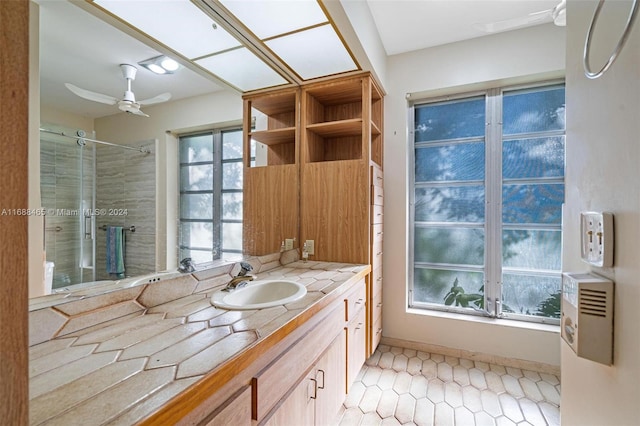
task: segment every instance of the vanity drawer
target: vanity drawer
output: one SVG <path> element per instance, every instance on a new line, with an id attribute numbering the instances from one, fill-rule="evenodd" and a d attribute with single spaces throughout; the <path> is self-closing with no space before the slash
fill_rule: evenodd
<path id="1" fill-rule="evenodd" d="M 381 243 L 383 239 L 383 223 L 380 223 L 372 225 L 372 241 L 375 245 L 377 243 Z"/>
<path id="2" fill-rule="evenodd" d="M 383 304 L 382 299 L 382 291 L 381 291 L 374 295 L 373 302 L 372 311 L 373 309 L 372 316 L 372 323 L 375 324 L 382 316 L 382 308 Z"/>
<path id="3" fill-rule="evenodd" d="M 382 292 L 382 266 L 377 264 L 377 268 L 373 269 L 371 277 L 372 287 L 372 294 L 374 298 L 378 293 Z"/>
<path id="4" fill-rule="evenodd" d="M 349 322 L 358 315 L 359 311 L 362 310 L 365 305 L 366 295 L 366 287 L 365 282 L 366 281 L 362 280 L 355 286 L 353 290 L 348 293 L 345 299 L 345 321 Z"/>
<path id="5" fill-rule="evenodd" d="M 372 166 L 372 180 L 371 182 L 372 186 L 383 187 L 383 173 L 382 169 L 376 166 Z"/>
<path id="6" fill-rule="evenodd" d="M 384 204 L 384 200 L 383 187 L 381 186 L 372 186 L 371 189 L 371 204 L 374 205 L 380 205 L 380 206 Z"/>
<path id="7" fill-rule="evenodd" d="M 383 222 L 383 217 L 384 213 L 383 210 L 384 210 L 382 205 L 373 205 L 371 211 L 371 222 L 374 224 L 382 224 Z"/>
<path id="8" fill-rule="evenodd" d="M 374 323 L 372 329 L 372 349 L 370 350 L 374 351 L 377 347 L 380 342 L 382 335 L 382 319 L 381 317 L 375 322 Z"/>
<path id="9" fill-rule="evenodd" d="M 372 269 L 375 269 L 381 266 L 382 266 L 382 257 L 383 253 L 382 248 L 382 241 L 374 242 L 371 257 L 371 265 Z"/>

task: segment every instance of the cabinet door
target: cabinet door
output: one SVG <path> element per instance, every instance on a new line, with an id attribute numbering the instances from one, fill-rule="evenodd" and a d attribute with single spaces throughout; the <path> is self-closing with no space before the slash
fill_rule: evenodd
<path id="1" fill-rule="evenodd" d="M 315 404 L 318 394 L 316 379 L 316 370 L 312 369 L 304 378 L 293 390 L 284 401 L 262 425 L 273 426 L 314 425 L 315 420 L 314 416 Z"/>
<path id="2" fill-rule="evenodd" d="M 318 396 L 316 400 L 316 426 L 321 425 L 334 425 L 337 414 L 346 396 L 346 367 L 345 363 L 346 357 L 346 339 L 345 334 L 344 329 L 329 347 L 327 351 L 321 358 L 316 365 L 316 381 L 318 388 Z"/>
<path id="3" fill-rule="evenodd" d="M 348 330 L 347 351 L 348 349 L 347 364 L 347 392 L 363 365 L 366 359 L 366 339 L 365 316 L 365 310 L 361 309 L 356 315 L 356 317 L 349 323 Z"/>

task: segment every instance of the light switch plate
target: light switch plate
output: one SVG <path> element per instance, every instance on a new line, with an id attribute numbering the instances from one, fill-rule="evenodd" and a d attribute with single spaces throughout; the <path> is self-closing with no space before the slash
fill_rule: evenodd
<path id="1" fill-rule="evenodd" d="M 580 225 L 581 233 L 581 256 L 584 261 L 592 265 L 600 267 L 608 267 L 613 266 L 614 233 L 613 226 L 613 214 L 602 212 L 583 212 L 581 215 L 581 221 Z"/>

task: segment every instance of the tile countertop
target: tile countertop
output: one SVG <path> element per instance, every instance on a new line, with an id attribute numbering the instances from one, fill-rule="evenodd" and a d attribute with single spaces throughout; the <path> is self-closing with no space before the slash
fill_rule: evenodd
<path id="1" fill-rule="evenodd" d="M 62 334 L 30 347 L 30 424 L 84 424 L 112 424 L 131 425 L 145 418 L 208 375 L 240 353 L 256 345 L 298 316 L 344 285 L 362 279 L 371 268 L 367 265 L 358 265 L 318 262 L 298 262 L 257 273 L 257 279 L 288 279 L 300 282 L 307 286 L 308 293 L 302 300 L 287 305 L 258 310 L 230 311 L 213 307 L 210 303 L 210 295 L 220 289 L 220 278 L 216 287 L 198 291 L 198 285 L 192 285 L 190 293 L 151 307 L 152 303 L 142 300 L 149 291 L 140 291 L 134 302 L 138 303 L 141 310 L 83 328 L 78 322 Z M 63 304 L 61 309 L 68 311 L 75 309 Z M 60 312 L 67 317 L 67 326 L 70 322 L 68 312 Z M 96 315 L 92 311 L 82 316 Z M 164 288 L 172 282 L 166 280 Z M 98 311 L 106 307 L 96 306 Z M 149 289 L 157 284 L 148 284 Z"/>

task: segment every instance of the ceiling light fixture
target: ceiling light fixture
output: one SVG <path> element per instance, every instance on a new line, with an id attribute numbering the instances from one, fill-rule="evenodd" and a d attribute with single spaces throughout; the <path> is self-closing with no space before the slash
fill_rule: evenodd
<path id="1" fill-rule="evenodd" d="M 138 64 L 147 69 L 157 74 L 173 74 L 180 66 L 176 61 L 164 55 L 161 55 L 156 57 L 148 59 L 144 61 L 138 62 Z"/>

